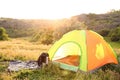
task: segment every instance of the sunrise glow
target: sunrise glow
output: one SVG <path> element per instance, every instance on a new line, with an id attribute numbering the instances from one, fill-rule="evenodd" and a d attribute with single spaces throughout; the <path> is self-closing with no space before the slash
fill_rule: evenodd
<path id="1" fill-rule="evenodd" d="M 113 9 L 118 10 L 120 9 L 120 4 L 119 6 L 120 1 L 118 0 L 0 0 L 0 17 L 16 18 L 25 19 L 57 19 L 68 18 L 72 16 L 77 15 L 84 13 L 97 13 L 95 14 L 105 13 Z"/>

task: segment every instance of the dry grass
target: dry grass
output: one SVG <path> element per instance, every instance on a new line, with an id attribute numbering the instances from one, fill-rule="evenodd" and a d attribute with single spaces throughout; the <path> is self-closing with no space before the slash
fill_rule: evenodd
<path id="1" fill-rule="evenodd" d="M 36 43 L 32 43 L 26 40 L 22 39 L 12 39 L 9 41 L 0 41 L 0 57 L 3 58 L 7 59 L 8 60 L 20 59 L 27 60 L 29 59 L 30 61 L 31 59 L 34 60 L 32 59 L 36 60 L 40 54 L 40 53 L 45 52 L 47 52 L 51 45 L 44 45 Z"/>
<path id="2" fill-rule="evenodd" d="M 114 49 L 117 54 L 120 54 L 120 48 L 116 49 L 118 48 Z"/>

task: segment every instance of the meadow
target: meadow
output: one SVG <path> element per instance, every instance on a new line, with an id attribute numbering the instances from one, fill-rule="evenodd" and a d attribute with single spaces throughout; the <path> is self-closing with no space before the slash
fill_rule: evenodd
<path id="1" fill-rule="evenodd" d="M 102 68 L 93 73 L 85 73 L 80 71 L 76 72 L 69 71 L 65 70 L 59 68 L 58 65 L 52 64 L 50 61 L 49 65 L 40 69 L 32 70 L 23 70 L 16 72 L 12 72 L 11 74 L 7 72 L 7 68 L 10 60 L 21 60 L 25 61 L 30 60 L 37 60 L 37 59 L 42 52 L 47 52 L 51 46 L 52 45 L 45 45 L 41 44 L 38 42 L 30 42 L 28 38 L 14 38 L 7 41 L 0 41 L 0 80 L 120 80 L 120 61 L 118 65 L 115 65 L 113 64 L 104 68 L 106 68 L 103 72 Z M 107 40 L 111 45 L 114 49 L 118 56 L 119 62 L 120 60 L 120 42 L 111 42 L 108 40 Z"/>
<path id="2" fill-rule="evenodd" d="M 120 80 L 120 10 L 114 10 L 104 14 L 95 14 L 91 13 L 87 14 L 83 14 L 74 16 L 69 19 L 52 20 L 34 19 L 29 20 L 25 19 L 20 19 L 4 18 L 0 18 L 0 80 Z M 92 30 L 98 33 L 104 37 L 106 41 L 110 44 L 115 52 L 116 52 L 119 63 L 118 65 L 112 64 L 105 66 L 107 65 L 104 66 L 92 73 L 87 72 L 87 73 L 79 71 L 78 72 L 74 72 L 61 69 L 58 65 L 52 64 L 52 62 L 50 62 L 48 66 L 39 69 L 33 70 L 23 70 L 16 72 L 8 73 L 7 68 L 9 64 L 9 61 L 14 60 L 20 60 L 24 61 L 37 60 L 41 53 L 43 52 L 47 52 L 55 41 L 59 40 L 64 34 L 70 31 L 75 30 L 82 30 L 80 29 L 91 30 Z M 3 40 L 7 40 L 8 41 L 3 41 Z"/>
<path id="3" fill-rule="evenodd" d="M 0 58 L 1 56 L 0 60 L 2 61 L 6 61 L 18 59 L 23 60 L 36 60 L 41 53 L 45 51 L 49 51 L 48 50 L 50 47 L 50 45 L 44 45 L 37 43 L 31 43 L 24 38 L 25 39 L 20 38 L 22 39 L 19 38 L 15 38 L 17 39 L 12 39 L 8 41 L 0 41 Z"/>

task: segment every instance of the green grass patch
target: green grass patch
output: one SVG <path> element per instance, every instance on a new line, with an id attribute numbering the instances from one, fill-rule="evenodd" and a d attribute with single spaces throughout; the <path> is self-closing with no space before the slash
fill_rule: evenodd
<path id="1" fill-rule="evenodd" d="M 74 72 L 63 70 L 58 67 L 58 65 L 49 64 L 49 65 L 40 69 L 29 71 L 31 70 L 22 71 L 18 73 L 19 74 L 15 76 L 14 79 L 23 80 L 25 79 L 30 80 L 70 80 L 74 78 L 76 73 Z"/>
<path id="2" fill-rule="evenodd" d="M 0 66 L 0 80 L 120 80 L 120 74 L 119 70 L 120 72 L 119 66 L 120 68 L 120 63 L 119 65 L 115 65 L 107 66 L 105 70 L 102 70 L 101 68 L 97 70 L 93 73 L 88 73 L 79 71 L 77 72 L 67 71 L 69 70 L 64 70 L 58 67 L 60 66 L 55 64 L 49 63 L 49 65 L 39 69 L 31 70 L 22 70 L 17 72 L 13 72 L 10 74 L 9 75 L 7 71 L 6 71 L 8 63 L 1 63 Z"/>
<path id="3" fill-rule="evenodd" d="M 2 72 L 6 70 L 8 63 L 9 62 L 0 62 L 0 72 Z"/>
<path id="4" fill-rule="evenodd" d="M 116 42 L 111 41 L 109 37 L 104 37 L 104 38 L 112 47 L 113 48 L 120 48 L 120 41 L 116 41 Z"/>
<path id="5" fill-rule="evenodd" d="M 107 67 L 107 69 L 103 71 L 101 68 L 94 72 L 95 73 L 91 73 L 81 72 L 82 71 L 75 72 L 64 70 L 59 68 L 59 66 L 51 63 L 47 66 L 39 69 L 33 70 L 24 70 L 17 72 L 11 74 L 13 74 L 12 79 L 19 80 L 120 80 L 120 76 L 119 76 L 120 74 L 117 69 L 119 69 L 119 67 L 116 67 L 116 65 L 113 67 Z"/>

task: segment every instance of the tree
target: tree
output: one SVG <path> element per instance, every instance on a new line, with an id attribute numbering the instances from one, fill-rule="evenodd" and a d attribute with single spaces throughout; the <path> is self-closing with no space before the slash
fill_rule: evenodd
<path id="1" fill-rule="evenodd" d="M 5 29 L 2 27 L 0 27 L 0 40 L 8 40 L 9 38 L 8 39 L 8 34 L 7 34 Z"/>
<path id="2" fill-rule="evenodd" d="M 31 41 L 35 42 L 39 41 L 43 44 L 50 45 L 48 44 L 52 44 L 53 40 L 53 33 L 52 29 L 48 28 L 44 28 L 40 30 L 38 30 L 40 31 L 36 33 L 32 36 Z"/>

